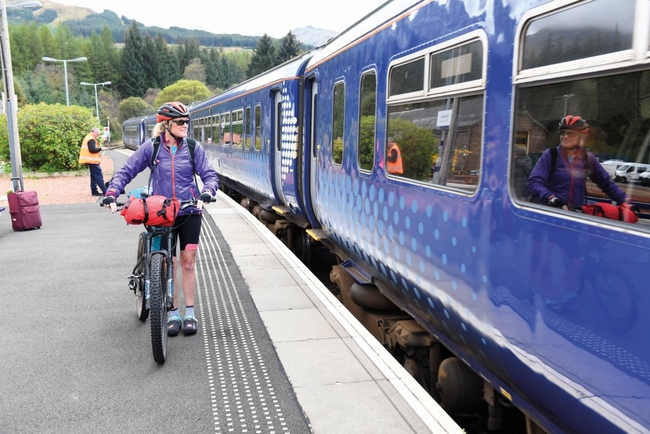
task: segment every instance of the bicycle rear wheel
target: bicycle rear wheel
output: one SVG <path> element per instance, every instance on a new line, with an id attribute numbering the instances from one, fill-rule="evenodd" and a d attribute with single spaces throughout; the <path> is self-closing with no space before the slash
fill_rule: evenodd
<path id="1" fill-rule="evenodd" d="M 136 311 L 139 320 L 144 321 L 148 318 L 149 314 L 146 304 L 144 286 L 145 285 L 144 272 L 145 261 L 143 257 L 144 253 L 144 246 L 146 233 L 140 233 L 139 237 L 137 255 L 136 259 L 140 265 L 134 272 L 136 281 L 135 281 Z"/>
<path id="2" fill-rule="evenodd" d="M 166 289 L 167 281 L 167 261 L 165 255 L 161 253 L 156 253 L 151 256 L 150 273 L 150 311 L 151 333 L 152 347 L 154 360 L 160 364 L 164 363 L 166 358 L 167 344 L 167 332 L 166 328 L 168 312 L 167 309 L 167 293 Z"/>

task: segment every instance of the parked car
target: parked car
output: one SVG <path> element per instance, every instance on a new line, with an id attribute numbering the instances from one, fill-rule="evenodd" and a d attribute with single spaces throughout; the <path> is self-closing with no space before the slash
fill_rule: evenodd
<path id="1" fill-rule="evenodd" d="M 650 170 L 650 165 L 641 163 L 625 163 L 618 168 L 615 172 L 615 176 L 614 180 L 618 182 L 629 183 L 635 182 L 639 182 L 639 176 L 646 171 Z"/>
<path id="2" fill-rule="evenodd" d="M 640 174 L 638 180 L 639 183 L 644 186 L 650 186 L 650 171 L 647 171 Z"/>
<path id="3" fill-rule="evenodd" d="M 611 178 L 615 178 L 616 174 L 616 170 L 620 168 L 620 166 L 626 163 L 622 160 L 615 159 L 611 159 L 603 162 L 601 164 L 606 171 L 607 171 Z"/>

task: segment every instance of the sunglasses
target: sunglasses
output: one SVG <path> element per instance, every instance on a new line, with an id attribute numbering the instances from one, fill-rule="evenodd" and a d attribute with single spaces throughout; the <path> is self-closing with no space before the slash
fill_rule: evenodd
<path id="1" fill-rule="evenodd" d="M 172 120 L 173 123 L 179 126 L 188 125 L 190 121 L 188 120 Z"/>
<path id="2" fill-rule="evenodd" d="M 575 137 L 579 136 L 579 133 L 572 131 L 562 131 L 559 133 L 560 137 L 567 136 L 571 137 Z"/>

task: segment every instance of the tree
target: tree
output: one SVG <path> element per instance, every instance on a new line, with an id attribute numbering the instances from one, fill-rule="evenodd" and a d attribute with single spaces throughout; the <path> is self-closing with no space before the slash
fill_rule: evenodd
<path id="1" fill-rule="evenodd" d="M 206 79 L 206 69 L 199 58 L 194 58 L 186 67 L 183 75 L 183 79 L 188 80 L 196 80 L 205 83 Z"/>
<path id="2" fill-rule="evenodd" d="M 144 38 L 144 49 L 142 54 L 143 60 L 143 67 L 145 71 L 147 88 L 161 88 L 160 84 L 157 79 L 159 74 L 160 67 L 158 63 L 160 59 L 155 50 L 155 41 L 147 34 Z"/>
<path id="3" fill-rule="evenodd" d="M 139 98 L 135 97 L 131 97 L 126 99 L 119 103 L 118 108 L 118 121 L 121 123 L 128 119 L 139 116 L 144 116 L 152 113 L 155 111 L 154 107 L 149 104 L 143 100 Z"/>
<path id="4" fill-rule="evenodd" d="M 187 104 L 198 101 L 202 101 L 208 98 L 212 95 L 206 85 L 201 82 L 194 80 L 179 80 L 179 81 L 163 89 L 156 98 L 154 106 L 158 107 L 169 101 L 178 101 Z"/>
<path id="5" fill-rule="evenodd" d="M 426 180 L 431 168 L 431 156 L 437 152 L 438 144 L 438 140 L 430 129 L 420 127 L 410 121 L 402 119 L 390 119 L 388 136 L 393 138 L 400 148 L 403 160 L 404 171 L 403 176 L 417 180 Z"/>
<path id="6" fill-rule="evenodd" d="M 123 97 L 136 96 L 143 96 L 147 90 L 148 79 L 145 74 L 143 51 L 144 47 L 143 39 L 137 26 L 137 22 L 133 21 L 126 34 L 124 47 L 122 51 L 121 60 L 121 76 L 118 89 Z"/>
<path id="7" fill-rule="evenodd" d="M 25 168 L 31 170 L 52 173 L 58 171 L 79 170 L 78 160 L 80 143 L 83 138 L 95 124 L 96 120 L 93 110 L 89 108 L 76 106 L 66 106 L 61 104 L 49 105 L 42 103 L 37 105 L 27 105 L 18 112 L 18 125 L 21 147 L 22 163 Z M 9 160 L 7 129 L 7 123 L 3 114 L 0 123 L 0 159 Z"/>
<path id="8" fill-rule="evenodd" d="M 247 77 L 250 78 L 262 73 L 272 68 L 277 65 L 277 59 L 274 46 L 270 37 L 265 33 L 262 38 L 259 40 L 258 45 L 254 52 L 247 70 Z"/>
<path id="9" fill-rule="evenodd" d="M 301 45 L 298 41 L 295 35 L 290 31 L 281 41 L 281 46 L 278 55 L 278 64 L 283 63 L 297 56 L 301 53 Z"/>

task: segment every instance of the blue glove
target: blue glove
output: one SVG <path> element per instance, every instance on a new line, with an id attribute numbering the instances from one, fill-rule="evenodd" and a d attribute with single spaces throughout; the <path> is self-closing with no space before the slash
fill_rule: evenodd
<path id="1" fill-rule="evenodd" d="M 208 191 L 204 192 L 200 195 L 200 200 L 205 203 L 209 203 L 213 201 L 213 197 Z"/>

